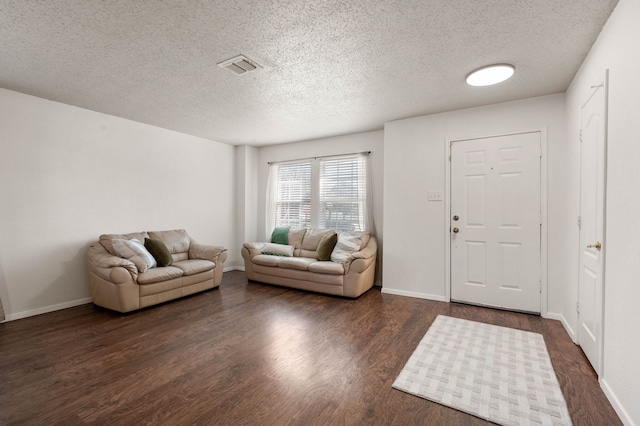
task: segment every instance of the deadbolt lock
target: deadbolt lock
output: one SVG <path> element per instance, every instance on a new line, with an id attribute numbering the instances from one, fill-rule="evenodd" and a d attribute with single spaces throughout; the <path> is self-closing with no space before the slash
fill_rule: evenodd
<path id="1" fill-rule="evenodd" d="M 454 215 L 453 218 L 454 221 L 458 221 L 459 220 L 459 216 L 458 215 Z"/>

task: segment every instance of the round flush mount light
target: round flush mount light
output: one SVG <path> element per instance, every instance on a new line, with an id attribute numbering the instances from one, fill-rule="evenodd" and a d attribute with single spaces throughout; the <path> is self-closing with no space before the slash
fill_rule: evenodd
<path id="1" fill-rule="evenodd" d="M 514 66 L 507 64 L 496 64 L 483 67 L 472 72 L 466 77 L 466 84 L 473 86 L 487 86 L 497 84 L 507 80 L 513 76 L 515 72 Z"/>

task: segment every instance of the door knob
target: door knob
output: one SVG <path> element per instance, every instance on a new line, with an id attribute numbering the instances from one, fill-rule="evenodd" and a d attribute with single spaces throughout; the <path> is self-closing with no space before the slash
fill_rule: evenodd
<path id="1" fill-rule="evenodd" d="M 590 248 L 595 248 L 600 251 L 602 246 L 600 242 L 596 242 L 595 244 L 590 244 L 585 247 Z"/>
<path id="2" fill-rule="evenodd" d="M 459 231 L 460 230 L 456 227 L 452 229 L 453 233 L 458 233 Z"/>

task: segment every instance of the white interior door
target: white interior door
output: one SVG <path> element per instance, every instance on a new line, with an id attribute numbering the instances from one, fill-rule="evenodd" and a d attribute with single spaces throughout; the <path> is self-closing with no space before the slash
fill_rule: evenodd
<path id="1" fill-rule="evenodd" d="M 541 297 L 540 229 L 541 223 L 540 176 L 541 136 L 539 132 L 518 134 L 453 142 L 451 148 L 451 257 L 451 300 L 481 305 L 535 313 L 540 313 Z"/>
<path id="2" fill-rule="evenodd" d="M 597 373 L 600 374 L 602 323 L 602 308 L 604 253 L 604 221 L 606 145 L 606 84 L 594 86 L 593 91 L 581 109 L 581 166 L 580 201 L 580 263 L 578 313 L 578 342 Z"/>

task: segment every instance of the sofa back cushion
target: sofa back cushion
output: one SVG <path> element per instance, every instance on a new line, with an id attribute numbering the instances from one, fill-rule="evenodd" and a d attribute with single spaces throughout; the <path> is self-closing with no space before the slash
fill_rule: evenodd
<path id="1" fill-rule="evenodd" d="M 288 245 L 294 246 L 294 256 L 300 256 L 301 245 L 304 237 L 307 231 L 307 228 L 290 228 L 288 236 Z"/>
<path id="2" fill-rule="evenodd" d="M 188 259 L 188 253 L 191 242 L 191 238 L 183 228 L 178 230 L 162 231 L 152 231 L 148 233 L 148 238 L 161 241 L 167 248 L 171 254 L 174 262 L 176 262 Z"/>
<path id="3" fill-rule="evenodd" d="M 133 232 L 135 233 L 123 234 L 104 234 L 99 237 L 99 242 L 110 254 L 114 256 L 118 256 L 115 250 L 114 251 L 112 240 L 116 239 L 127 240 L 131 240 L 135 239 L 139 241 L 144 242 L 145 238 L 148 238 L 149 236 L 147 232 Z"/>
<path id="4" fill-rule="evenodd" d="M 299 256 L 302 257 L 316 258 L 318 246 L 320 242 L 325 236 L 335 234 L 335 230 L 313 229 L 308 229 L 305 234 L 301 244 L 301 248 Z"/>

